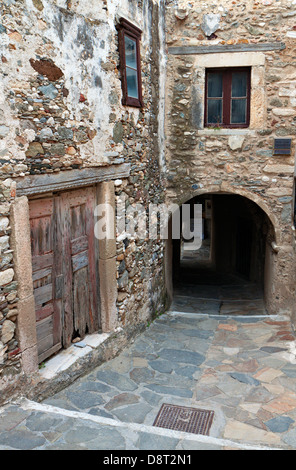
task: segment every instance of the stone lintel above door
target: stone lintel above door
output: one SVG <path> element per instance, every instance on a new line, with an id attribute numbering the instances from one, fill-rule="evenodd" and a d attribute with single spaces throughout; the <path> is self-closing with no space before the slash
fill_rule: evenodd
<path id="1" fill-rule="evenodd" d="M 86 168 L 68 171 L 62 171 L 58 173 L 31 175 L 16 179 L 16 192 L 17 196 L 30 196 L 32 195 L 77 188 L 87 186 L 101 182 L 130 177 L 130 163 L 124 163 L 123 164 L 100 167 L 96 167 Z"/>

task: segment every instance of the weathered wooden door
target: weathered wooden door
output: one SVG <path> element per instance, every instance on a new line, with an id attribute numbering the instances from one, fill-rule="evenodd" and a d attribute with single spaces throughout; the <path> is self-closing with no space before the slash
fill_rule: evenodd
<path id="1" fill-rule="evenodd" d="M 30 215 L 34 293 L 36 309 L 36 321 L 39 361 L 41 362 L 63 347 L 68 348 L 75 337 L 83 338 L 87 333 L 92 333 L 100 329 L 99 312 L 99 303 L 98 278 L 96 258 L 96 243 L 94 235 L 94 223 L 95 191 L 93 187 L 57 194 L 51 198 L 34 200 L 30 202 Z"/>
<path id="2" fill-rule="evenodd" d="M 95 193 L 93 188 L 88 188 L 80 190 L 71 191 L 61 195 L 61 211 L 63 219 L 64 274 L 65 278 L 64 307 L 63 344 L 66 348 L 70 345 L 73 338 L 78 337 L 82 338 L 88 333 L 93 333 L 99 329 L 98 301 L 98 290 L 94 228 Z"/>
<path id="3" fill-rule="evenodd" d="M 58 265 L 54 248 L 55 242 L 55 221 L 54 212 L 55 202 L 54 198 L 34 200 L 30 202 L 31 252 L 32 250 L 32 264 L 33 284 L 35 301 L 37 338 L 39 362 L 41 362 L 61 348 L 61 302 L 59 299 L 59 295 L 56 291 L 55 281 L 59 273 L 55 272 Z"/>

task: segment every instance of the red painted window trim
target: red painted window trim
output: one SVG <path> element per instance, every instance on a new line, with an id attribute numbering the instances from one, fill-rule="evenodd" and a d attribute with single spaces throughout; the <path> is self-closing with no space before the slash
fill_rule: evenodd
<path id="1" fill-rule="evenodd" d="M 205 115 L 204 117 L 205 127 L 212 128 L 218 126 L 224 128 L 245 128 L 249 127 L 250 121 L 250 110 L 251 88 L 251 67 L 241 67 L 233 68 L 229 67 L 230 68 L 212 68 L 206 70 L 205 103 Z M 231 95 L 232 73 L 242 71 L 248 72 L 247 79 L 247 102 L 246 123 L 240 124 L 232 124 L 230 121 L 231 111 L 230 113 L 231 101 Z M 207 115 L 208 87 L 208 74 L 213 72 L 222 73 L 223 75 L 223 96 L 222 100 L 223 106 L 223 122 L 218 124 L 208 124 L 207 119 Z"/>
<path id="2" fill-rule="evenodd" d="M 123 105 L 131 106 L 140 108 L 143 107 L 142 83 L 141 70 L 141 65 L 140 44 L 142 32 L 140 29 L 125 19 L 121 17 L 119 24 L 117 25 L 118 35 L 118 43 L 119 51 L 120 67 L 122 87 L 122 91 L 123 95 L 122 102 Z M 138 99 L 133 97 L 128 96 L 128 92 L 126 74 L 125 44 L 125 36 L 132 38 L 136 42 L 137 58 L 137 67 L 138 89 Z"/>

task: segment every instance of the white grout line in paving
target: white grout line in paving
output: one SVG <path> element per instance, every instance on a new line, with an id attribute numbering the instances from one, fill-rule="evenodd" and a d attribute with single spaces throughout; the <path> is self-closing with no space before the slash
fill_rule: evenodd
<path id="1" fill-rule="evenodd" d="M 49 405 L 38 403 L 24 398 L 18 405 L 25 411 L 36 411 L 54 414 L 80 420 L 90 421 L 95 424 L 120 428 L 128 429 L 134 432 L 144 432 L 161 436 L 194 442 L 204 443 L 206 445 L 214 445 L 229 448 L 236 448 L 242 450 L 283 450 L 280 448 L 269 447 L 263 446 L 258 446 L 238 443 L 230 440 L 216 438 L 208 436 L 199 435 L 150 426 L 149 425 L 119 421 L 104 417 L 91 415 L 87 413 L 68 410 Z"/>
<path id="2" fill-rule="evenodd" d="M 172 315 L 177 315 L 186 316 L 194 318 L 204 318 L 208 317 L 212 318 L 221 319 L 227 317 L 233 319 L 233 320 L 238 319 L 246 319 L 251 320 L 252 318 L 257 319 L 268 319 L 282 321 L 289 321 L 291 318 L 287 315 L 281 314 L 283 315 L 244 315 L 222 314 L 212 314 L 200 313 L 186 312 L 174 310 L 170 310 L 165 314 Z"/>

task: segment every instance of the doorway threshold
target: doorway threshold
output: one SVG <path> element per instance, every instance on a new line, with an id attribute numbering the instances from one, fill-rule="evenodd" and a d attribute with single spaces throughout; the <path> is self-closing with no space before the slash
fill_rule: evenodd
<path id="1" fill-rule="evenodd" d="M 168 311 L 168 315 L 179 317 L 177 316 L 182 316 L 192 318 L 198 318 L 200 319 L 211 318 L 219 320 L 231 319 L 240 321 L 250 323 L 264 319 L 276 321 L 291 321 L 291 318 L 289 314 L 282 313 L 276 314 L 267 314 L 269 313 L 258 315 L 234 315 L 228 314 L 206 313 L 195 313 L 191 311 L 180 311 L 173 309 Z"/>
<path id="2" fill-rule="evenodd" d="M 52 379 L 62 372 L 64 372 L 71 367 L 80 359 L 86 356 L 96 349 L 110 337 L 110 333 L 103 333 L 101 334 L 94 334 L 88 335 L 81 341 L 72 345 L 68 348 L 61 351 L 56 355 L 49 359 L 40 366 L 39 373 L 42 379 Z"/>
<path id="3" fill-rule="evenodd" d="M 231 299 L 226 300 L 199 298 L 192 298 L 177 296 L 173 298 L 172 310 L 183 311 L 199 314 L 221 315 L 232 316 L 264 316 L 268 314 L 263 299 L 256 299 L 252 301 L 245 299 Z"/>

